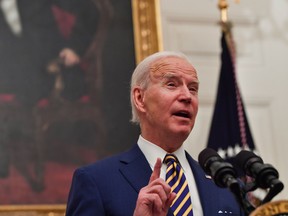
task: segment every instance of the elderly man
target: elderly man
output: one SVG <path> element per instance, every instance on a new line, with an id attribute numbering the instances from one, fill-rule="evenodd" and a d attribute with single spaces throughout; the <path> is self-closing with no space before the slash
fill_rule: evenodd
<path id="1" fill-rule="evenodd" d="M 211 179 L 206 178 L 204 173 L 199 166 L 184 149 L 183 144 L 193 128 L 198 109 L 198 93 L 199 83 L 197 73 L 195 69 L 183 54 L 172 52 L 160 52 L 152 55 L 143 60 L 136 68 L 132 76 L 131 89 L 132 121 L 140 124 L 141 132 L 137 144 L 130 150 L 126 152 L 78 169 L 74 175 L 68 200 L 67 215 L 112 215 L 123 216 L 132 215 L 136 216 L 175 215 L 213 216 L 226 214 L 233 215 L 242 215 L 240 208 L 229 191 L 215 186 Z"/>

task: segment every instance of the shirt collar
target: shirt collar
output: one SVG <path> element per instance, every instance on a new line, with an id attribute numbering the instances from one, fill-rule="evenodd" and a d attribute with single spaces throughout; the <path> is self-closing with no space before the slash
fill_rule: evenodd
<path id="1" fill-rule="evenodd" d="M 147 140 L 140 135 L 138 141 L 138 145 L 141 150 L 145 156 L 149 164 L 153 171 L 153 169 L 154 165 L 157 159 L 157 158 L 161 158 L 162 162 L 163 161 L 167 153 L 167 152 L 160 147 L 153 143 Z M 182 144 L 181 147 L 174 152 L 170 153 L 173 154 L 179 159 L 180 165 L 181 165 L 185 173 L 185 164 L 189 163 L 188 162 L 186 158 L 184 147 Z"/>

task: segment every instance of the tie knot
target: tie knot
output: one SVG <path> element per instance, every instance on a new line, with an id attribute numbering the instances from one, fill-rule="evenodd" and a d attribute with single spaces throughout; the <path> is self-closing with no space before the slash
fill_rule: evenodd
<path id="1" fill-rule="evenodd" d="M 174 162 L 178 163 L 178 160 L 176 156 L 172 154 L 166 154 L 165 158 L 164 159 L 164 163 L 167 164 L 176 163 Z"/>

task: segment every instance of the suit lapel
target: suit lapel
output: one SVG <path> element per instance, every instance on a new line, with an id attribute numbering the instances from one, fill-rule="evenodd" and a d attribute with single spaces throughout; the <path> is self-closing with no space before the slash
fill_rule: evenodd
<path id="1" fill-rule="evenodd" d="M 139 193 L 140 189 L 144 187 L 149 183 L 150 177 L 152 173 L 152 170 L 149 164 L 144 155 L 138 146 L 139 145 L 135 145 L 134 147 L 120 158 L 120 171 L 124 177 L 135 190 L 138 194 Z M 173 215 L 169 209 L 167 216 L 173 216 Z"/>
<path id="2" fill-rule="evenodd" d="M 120 171 L 124 177 L 135 190 L 138 194 L 140 190 L 140 189 L 148 184 L 152 171 L 147 160 L 146 159 L 144 155 L 139 148 L 137 144 L 134 147 L 120 158 Z"/>

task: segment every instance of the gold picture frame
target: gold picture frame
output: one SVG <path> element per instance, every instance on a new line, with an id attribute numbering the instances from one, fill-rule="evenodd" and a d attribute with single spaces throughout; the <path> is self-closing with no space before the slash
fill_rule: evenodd
<path id="1" fill-rule="evenodd" d="M 162 43 L 161 38 L 162 38 L 160 26 L 161 26 L 160 19 L 160 5 L 159 0 L 131 0 L 133 20 L 134 41 L 135 49 L 135 53 L 136 63 L 138 63 L 144 58 L 149 55 L 158 51 L 162 50 Z M 57 204 L 53 205 L 47 204 L 26 205 L 20 204 L 18 205 L 0 205 L 0 216 L 35 216 L 33 215 L 42 216 L 56 216 L 65 215 L 66 204 Z"/>
<path id="2" fill-rule="evenodd" d="M 65 215 L 66 206 L 63 204 L 61 205 L 10 205 L 0 206 L 0 216 L 61 216 Z"/>
<path id="3" fill-rule="evenodd" d="M 135 46 L 136 62 L 138 63 L 144 58 L 151 54 L 163 49 L 162 44 L 162 35 L 160 25 L 161 27 L 160 12 L 160 4 L 159 0 L 136 0 L 132 1 L 133 13 L 133 18 Z"/>

